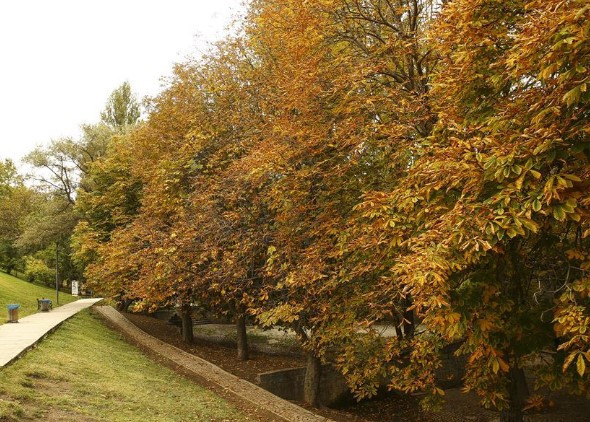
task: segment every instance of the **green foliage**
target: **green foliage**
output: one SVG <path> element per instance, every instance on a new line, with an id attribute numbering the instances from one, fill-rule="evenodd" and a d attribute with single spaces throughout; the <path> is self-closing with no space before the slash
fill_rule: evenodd
<path id="1" fill-rule="evenodd" d="M 22 177 L 18 174 L 16 169 L 10 160 L 0 164 L 0 267 L 9 272 L 19 269 L 22 270 L 22 254 L 18 249 L 16 243 L 23 231 L 24 220 L 31 211 L 33 205 L 35 194 L 31 189 L 24 186 Z"/>
<path id="2" fill-rule="evenodd" d="M 25 256 L 24 259 L 25 265 L 25 269 L 24 273 L 27 280 L 31 282 L 36 283 L 43 284 L 48 286 L 55 285 L 55 269 L 49 268 L 44 261 L 33 256 Z"/>
<path id="3" fill-rule="evenodd" d="M 130 84 L 125 81 L 122 85 L 112 92 L 105 106 L 104 110 L 101 114 L 101 120 L 112 129 L 116 131 L 123 131 L 126 127 L 135 125 L 139 120 L 141 113 L 140 106 L 132 93 Z"/>
<path id="4" fill-rule="evenodd" d="M 12 161 L 7 159 L 8 160 L 0 161 L 0 197 L 4 197 L 9 193 L 11 188 L 18 184 L 22 181 Z"/>

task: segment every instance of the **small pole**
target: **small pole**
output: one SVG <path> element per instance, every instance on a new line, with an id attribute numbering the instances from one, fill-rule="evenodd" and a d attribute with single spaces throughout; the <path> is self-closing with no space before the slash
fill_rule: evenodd
<path id="1" fill-rule="evenodd" d="M 59 306 L 59 277 L 58 273 L 59 267 L 58 263 L 59 261 L 59 241 L 60 240 L 56 241 L 56 265 L 55 269 L 56 291 L 56 306 Z"/>

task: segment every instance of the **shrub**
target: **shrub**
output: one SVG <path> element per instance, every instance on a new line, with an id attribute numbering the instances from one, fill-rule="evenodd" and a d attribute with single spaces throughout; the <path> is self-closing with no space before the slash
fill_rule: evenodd
<path id="1" fill-rule="evenodd" d="M 53 285 L 55 278 L 55 271 L 47 266 L 44 261 L 41 260 L 32 256 L 26 256 L 25 259 L 25 278 L 31 282 L 35 282 L 44 284 L 48 286 Z"/>

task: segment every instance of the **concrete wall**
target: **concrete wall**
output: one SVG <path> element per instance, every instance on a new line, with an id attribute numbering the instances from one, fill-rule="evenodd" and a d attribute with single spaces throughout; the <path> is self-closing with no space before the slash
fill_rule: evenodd
<path id="1" fill-rule="evenodd" d="M 260 387 L 284 399 L 302 401 L 304 380 L 306 371 L 306 367 L 299 367 L 262 373 L 258 375 L 258 383 Z M 353 397 L 348 388 L 344 376 L 330 366 L 325 364 L 322 369 L 320 392 L 320 401 L 322 405 L 336 407 L 351 401 Z M 461 386 L 465 365 L 465 358 L 453 356 L 459 345 L 452 345 L 442 350 L 442 367 L 437 370 L 436 375 L 438 385 L 445 389 Z M 383 379 L 382 387 L 387 387 L 388 381 Z"/>
<path id="2" fill-rule="evenodd" d="M 351 402 L 354 398 L 347 385 L 345 377 L 339 372 L 328 365 L 322 367 L 322 371 L 320 391 L 320 403 L 326 406 L 337 407 Z"/>
<path id="3" fill-rule="evenodd" d="M 457 387 L 462 384 L 462 379 L 465 374 L 466 358 L 465 356 L 460 356 L 458 357 L 454 355 L 455 351 L 460 347 L 460 342 L 446 347 L 441 351 L 441 358 L 442 364 L 441 368 L 437 369 L 436 374 L 437 383 L 441 388 L 445 389 Z"/>
<path id="4" fill-rule="evenodd" d="M 258 375 L 258 385 L 268 391 L 284 399 L 301 401 L 303 400 L 304 380 L 306 371 L 306 367 L 299 367 L 262 373 Z M 322 366 L 322 371 L 320 391 L 320 403 L 327 406 L 335 406 L 343 404 L 353 398 L 347 386 L 345 379 L 341 374 L 329 366 Z"/>
<path id="5" fill-rule="evenodd" d="M 298 367 L 272 371 L 258 374 L 258 385 L 268 391 L 284 399 L 291 400 L 302 400 L 303 396 L 303 388 L 306 369 L 305 367 Z"/>

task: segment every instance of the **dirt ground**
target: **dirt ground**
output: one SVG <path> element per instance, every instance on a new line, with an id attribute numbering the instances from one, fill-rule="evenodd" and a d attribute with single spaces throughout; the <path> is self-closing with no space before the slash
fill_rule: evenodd
<path id="1" fill-rule="evenodd" d="M 151 335 L 188 352 L 203 358 L 227 371 L 256 384 L 256 377 L 258 373 L 287 368 L 305 366 L 305 359 L 301 357 L 270 355 L 255 352 L 251 352 L 249 361 L 241 362 L 236 359 L 237 353 L 235 348 L 197 340 L 191 345 L 185 344 L 180 336 L 178 328 L 163 321 L 145 315 L 127 313 L 123 314 L 132 322 L 144 331 Z"/>
<path id="2" fill-rule="evenodd" d="M 385 422 L 389 421 L 412 422 L 457 422 L 461 421 L 490 422 L 499 420 L 498 413 L 484 409 L 479 405 L 476 395 L 463 393 L 458 389 L 448 389 L 446 393 L 446 403 L 441 412 L 427 413 L 421 410 L 419 404 L 419 397 L 390 393 L 374 399 L 352 404 L 346 408 L 334 409 L 326 408 L 309 410 L 339 422 Z M 251 359 L 243 363 L 236 359 L 236 351 L 234 347 L 208 342 L 200 339 L 190 346 L 182 341 L 178 328 L 165 322 L 146 315 L 125 313 L 128 319 L 148 334 L 211 362 L 227 371 L 256 384 L 257 374 L 273 370 L 304 366 L 305 358 L 296 356 L 285 356 L 255 352 L 251 352 Z M 544 414 L 527 415 L 526 420 L 532 422 L 584 422 L 590 420 L 590 401 L 576 397 L 554 394 L 550 398 L 557 404 Z M 305 407 L 303 403 L 298 404 Z"/>

